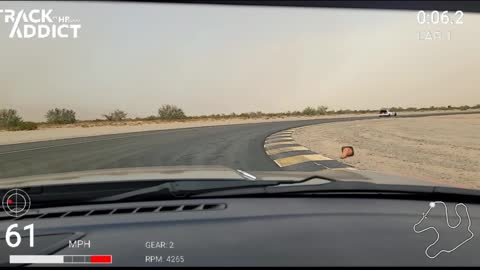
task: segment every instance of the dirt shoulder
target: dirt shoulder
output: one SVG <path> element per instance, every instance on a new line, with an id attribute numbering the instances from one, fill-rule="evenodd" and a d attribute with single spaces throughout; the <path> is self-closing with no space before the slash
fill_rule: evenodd
<path id="1" fill-rule="evenodd" d="M 321 154 L 334 159 L 339 159 L 341 146 L 346 145 L 352 145 L 355 150 L 355 156 L 344 160 L 344 162 L 360 169 L 372 170 L 392 174 L 413 177 L 436 183 L 448 184 L 460 187 L 471 188 L 480 188 L 480 114 L 472 114 L 468 115 L 460 115 L 438 116 L 415 118 L 388 118 L 360 121 L 333 123 L 297 128 L 292 137 L 301 144 Z"/>

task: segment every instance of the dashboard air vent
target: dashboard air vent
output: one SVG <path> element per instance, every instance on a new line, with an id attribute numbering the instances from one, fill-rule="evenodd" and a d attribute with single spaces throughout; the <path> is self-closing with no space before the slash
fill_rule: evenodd
<path id="1" fill-rule="evenodd" d="M 153 206 L 149 206 L 134 208 L 119 208 L 103 209 L 85 210 L 62 212 L 31 213 L 15 219 L 14 220 L 31 219 L 65 218 L 74 217 L 99 216 L 106 215 L 125 215 L 130 214 L 153 213 L 175 212 L 196 211 L 221 210 L 226 208 L 226 204 L 186 204 L 184 205 L 173 205 Z M 0 216 L 0 221 L 5 220 L 13 220 L 12 217 L 6 216 Z"/>

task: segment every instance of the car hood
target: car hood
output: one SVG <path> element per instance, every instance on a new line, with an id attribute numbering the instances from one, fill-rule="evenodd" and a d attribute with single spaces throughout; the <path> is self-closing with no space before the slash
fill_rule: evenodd
<path id="1" fill-rule="evenodd" d="M 235 180 L 253 180 L 241 171 L 226 167 L 220 166 L 164 166 L 158 167 L 119 168 L 49 174 L 0 179 L 0 189 L 30 187 L 52 185 L 85 184 L 132 181 L 186 180 L 220 180 L 224 179 Z M 349 168 L 345 169 L 330 169 L 318 171 L 312 171 L 308 172 L 304 171 L 299 172 L 293 171 L 247 171 L 248 174 L 256 177 L 255 181 L 269 180 L 278 181 L 299 181 L 307 177 L 314 175 L 329 177 L 339 180 L 356 181 L 362 181 L 383 184 L 418 185 L 423 185 L 432 186 L 433 183 L 400 176 L 382 174 L 377 172 L 360 170 Z"/>

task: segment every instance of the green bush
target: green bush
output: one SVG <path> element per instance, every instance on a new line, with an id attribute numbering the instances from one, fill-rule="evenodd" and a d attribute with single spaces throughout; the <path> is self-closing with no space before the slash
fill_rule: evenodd
<path id="1" fill-rule="evenodd" d="M 126 119 L 127 113 L 126 113 L 123 111 L 117 109 L 117 110 L 108 114 L 104 114 L 103 116 L 109 121 L 121 121 Z"/>
<path id="2" fill-rule="evenodd" d="M 160 119 L 167 120 L 185 119 L 186 117 L 182 109 L 174 105 L 162 105 L 162 107 L 158 109 L 158 114 L 160 118 Z"/>
<path id="3" fill-rule="evenodd" d="M 0 111 L 0 128 L 8 129 L 13 128 L 17 126 L 22 122 L 22 118 L 18 115 L 17 111 L 13 109 L 3 109 L 1 110 Z"/>
<path id="4" fill-rule="evenodd" d="M 318 112 L 312 107 L 306 107 L 302 112 L 303 115 L 306 115 L 311 116 L 316 114 Z"/>
<path id="5" fill-rule="evenodd" d="M 38 128 L 37 124 L 33 122 L 25 122 L 21 121 L 23 122 L 19 122 L 17 126 L 14 127 L 10 127 L 9 130 L 17 131 L 24 130 L 37 130 Z"/>
<path id="6" fill-rule="evenodd" d="M 256 111 L 258 112 L 248 112 L 240 113 L 238 116 L 242 118 L 258 118 L 263 116 L 264 114 L 260 111 Z"/>
<path id="7" fill-rule="evenodd" d="M 3 109 L 1 110 L 0 111 L 0 128 L 12 131 L 23 130 L 34 130 L 38 129 L 38 127 L 36 123 L 32 122 L 24 122 L 20 116 L 18 114 L 16 110 L 12 109 Z"/>
<path id="8" fill-rule="evenodd" d="M 72 110 L 55 108 L 48 111 L 45 117 L 46 117 L 48 123 L 61 124 L 68 124 L 75 123 L 76 121 L 75 115 L 76 113 Z"/>
<path id="9" fill-rule="evenodd" d="M 153 115 L 149 116 L 143 119 L 146 120 L 150 121 L 157 120 L 158 120 L 158 117 Z"/>
<path id="10" fill-rule="evenodd" d="M 325 115 L 327 113 L 328 107 L 324 106 L 318 106 L 316 112 L 317 114 L 321 115 Z"/>

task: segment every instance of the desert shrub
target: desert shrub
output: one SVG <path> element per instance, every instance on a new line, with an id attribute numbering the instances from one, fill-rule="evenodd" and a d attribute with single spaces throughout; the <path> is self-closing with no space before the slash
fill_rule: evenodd
<path id="1" fill-rule="evenodd" d="M 316 110 L 312 107 L 306 107 L 302 112 L 302 114 L 312 116 L 310 115 L 314 115 L 316 114 Z"/>
<path id="2" fill-rule="evenodd" d="M 258 118 L 263 116 L 263 112 L 259 111 L 255 112 L 249 112 L 248 114 L 250 119 L 251 118 Z"/>
<path id="3" fill-rule="evenodd" d="M 1 110 L 0 111 L 0 128 L 8 129 L 13 128 L 17 126 L 22 122 L 22 118 L 18 115 L 17 111 L 13 109 L 3 109 Z"/>
<path id="4" fill-rule="evenodd" d="M 341 110 L 337 110 L 337 114 L 349 114 L 353 113 L 353 111 L 348 109 L 339 109 Z"/>
<path id="5" fill-rule="evenodd" d="M 162 105 L 162 107 L 158 109 L 158 114 L 160 118 L 160 119 L 169 120 L 182 119 L 186 118 L 186 116 L 181 108 L 178 107 L 174 105 Z"/>
<path id="6" fill-rule="evenodd" d="M 399 112 L 407 110 L 402 107 L 392 107 L 389 109 L 395 112 Z"/>
<path id="7" fill-rule="evenodd" d="M 242 118 L 258 118 L 263 116 L 264 114 L 263 112 L 259 111 L 255 112 L 253 112 L 243 113 L 239 114 L 238 116 Z"/>
<path id="8" fill-rule="evenodd" d="M 48 111 L 45 116 L 47 120 L 48 123 L 63 124 L 68 124 L 75 123 L 76 121 L 75 115 L 76 113 L 72 110 L 55 108 Z"/>
<path id="9" fill-rule="evenodd" d="M 36 123 L 27 121 L 25 122 L 22 121 L 18 123 L 17 126 L 9 128 L 9 130 L 13 130 L 17 131 L 22 130 L 36 130 L 38 129 L 38 125 Z"/>
<path id="10" fill-rule="evenodd" d="M 121 121 L 126 119 L 127 113 L 126 113 L 123 111 L 118 109 L 108 114 L 104 114 L 103 116 L 109 121 Z"/>
<path id="11" fill-rule="evenodd" d="M 326 106 L 318 106 L 316 112 L 317 114 L 321 115 L 325 115 L 327 113 L 328 107 Z"/>
<path id="12" fill-rule="evenodd" d="M 152 120 L 156 120 L 159 118 L 156 116 L 153 115 L 149 116 L 141 120 L 154 121 Z"/>

